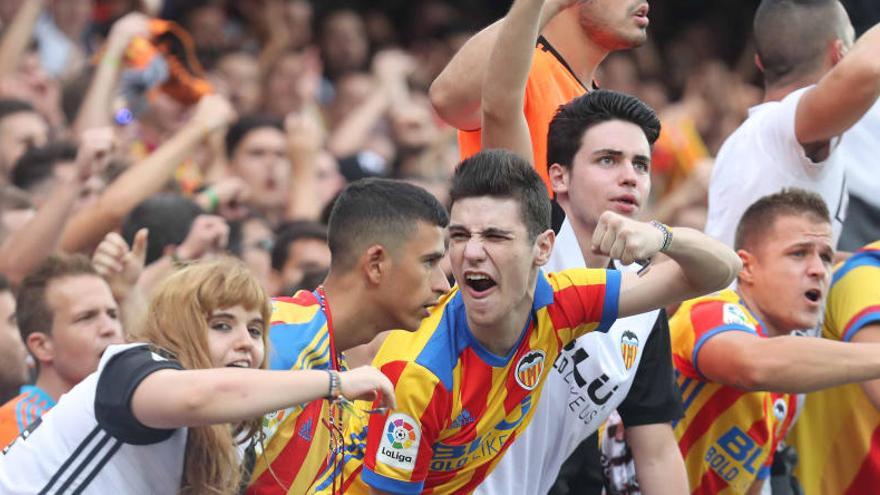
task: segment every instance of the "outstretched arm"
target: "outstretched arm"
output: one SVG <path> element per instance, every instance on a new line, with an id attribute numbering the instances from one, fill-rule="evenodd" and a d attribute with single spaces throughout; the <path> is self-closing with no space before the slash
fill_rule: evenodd
<path id="1" fill-rule="evenodd" d="M 766 390 L 785 393 L 806 393 L 844 384 L 880 378 L 880 344 L 870 343 L 848 343 L 816 338 L 785 336 L 762 338 L 747 332 L 730 331 L 719 334 L 706 341 L 698 352 L 699 369 L 709 380 L 745 390 Z"/>
<path id="2" fill-rule="evenodd" d="M 325 397 L 329 389 L 329 374 L 321 370 L 277 371 L 224 368 L 204 370 L 162 370 L 154 372 L 142 381 L 133 394 L 131 405 L 134 416 L 145 426 L 162 429 L 240 422 L 271 412 L 302 404 Z M 348 400 L 373 399 L 377 392 L 382 396 L 382 407 L 394 408 L 395 403 L 394 391 L 389 379 L 374 367 L 366 366 L 339 373 L 342 395 Z"/>
<path id="3" fill-rule="evenodd" d="M 843 133 L 856 123 L 871 107 L 880 95 L 880 59 L 877 55 L 880 51 L 880 23 L 862 35 L 845 57 L 817 83 L 815 87 L 805 93 L 798 104 L 795 121 L 795 131 L 798 142 L 805 146 L 823 143 Z"/>

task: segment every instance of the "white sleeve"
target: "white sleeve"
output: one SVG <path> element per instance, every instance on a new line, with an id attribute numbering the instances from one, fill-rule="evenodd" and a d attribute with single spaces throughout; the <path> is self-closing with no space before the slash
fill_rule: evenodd
<path id="1" fill-rule="evenodd" d="M 796 114 L 801 98 L 815 86 L 809 86 L 794 91 L 786 96 L 776 105 L 762 116 L 764 120 L 761 128 L 769 148 L 783 154 L 777 165 L 788 168 L 788 172 L 798 177 L 805 175 L 811 176 L 822 170 L 829 160 L 815 162 L 807 156 L 804 148 L 798 140 L 796 134 Z M 832 141 L 832 146 L 836 145 L 839 139 L 837 138 Z"/>

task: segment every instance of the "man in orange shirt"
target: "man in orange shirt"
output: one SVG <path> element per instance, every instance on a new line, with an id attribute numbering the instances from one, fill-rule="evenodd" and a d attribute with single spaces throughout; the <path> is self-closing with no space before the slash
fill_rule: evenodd
<path id="1" fill-rule="evenodd" d="M 548 127 L 558 107 L 591 89 L 597 67 L 611 52 L 639 46 L 647 40 L 648 2 L 644 0 L 590 0 L 577 3 L 556 15 L 552 2 L 547 2 L 539 20 L 539 35 L 525 93 L 525 112 L 529 127 L 534 154 L 534 166 L 546 184 L 548 191 L 552 191 L 546 160 Z M 430 97 L 435 109 L 446 122 L 461 130 L 459 137 L 462 159 L 481 150 L 481 89 L 490 54 L 501 28 L 502 18 L 473 37 L 463 46 L 430 87 Z"/>

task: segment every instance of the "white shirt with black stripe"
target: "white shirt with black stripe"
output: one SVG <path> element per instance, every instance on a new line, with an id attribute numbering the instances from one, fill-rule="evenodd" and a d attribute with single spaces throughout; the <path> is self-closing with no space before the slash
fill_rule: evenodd
<path id="1" fill-rule="evenodd" d="M 176 494 L 181 484 L 187 435 L 187 429 L 159 430 L 143 426 L 133 416 L 130 405 L 132 395 L 142 380 L 151 373 L 163 369 L 182 369 L 179 363 L 146 343 L 109 346 L 99 364 L 98 370 L 60 398 L 58 404 L 5 449 L 0 457 L 0 494 L 99 494 L 103 495 Z"/>

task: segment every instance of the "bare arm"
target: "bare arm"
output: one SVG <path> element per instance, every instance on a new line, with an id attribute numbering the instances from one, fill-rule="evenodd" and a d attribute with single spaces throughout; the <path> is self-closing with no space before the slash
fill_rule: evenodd
<path id="1" fill-rule="evenodd" d="M 176 134 L 145 159 L 127 170 L 115 181 L 109 185 L 94 205 L 76 214 L 71 220 L 64 231 L 61 242 L 62 249 L 69 251 L 78 251 L 91 248 L 98 244 L 105 234 L 117 227 L 132 210 L 145 199 L 158 192 L 167 184 L 177 166 L 190 155 L 199 143 L 212 132 L 228 124 L 234 117 L 234 113 L 226 100 L 217 95 L 208 95 L 201 100 L 192 119 Z"/>
<path id="2" fill-rule="evenodd" d="M 672 242 L 664 253 L 672 260 L 652 266 L 642 277 L 632 273 L 623 274 L 618 315 L 622 317 L 645 312 L 725 288 L 732 282 L 741 269 L 741 261 L 734 251 L 720 242 L 696 230 L 685 228 L 672 228 Z M 632 220 L 612 212 L 604 212 L 600 218 L 591 241 L 593 252 L 619 260 L 626 265 L 637 259 L 649 259 L 658 253 L 663 242 L 663 236 L 660 230 L 650 224 Z"/>
<path id="3" fill-rule="evenodd" d="M 341 158 L 351 155 L 362 150 L 375 126 L 386 114 L 392 104 L 400 104 L 402 100 L 410 98 L 406 80 L 414 67 L 411 57 L 399 50 L 386 50 L 375 55 L 373 71 L 377 86 L 370 96 L 339 123 L 328 138 L 327 148 L 335 156 Z"/>
<path id="4" fill-rule="evenodd" d="M 432 104 L 439 115 L 450 125 L 463 130 L 473 130 L 481 128 L 481 91 L 488 63 L 488 55 L 494 47 L 504 19 L 492 24 L 475 35 L 465 43 L 431 85 L 429 93 Z"/>
<path id="5" fill-rule="evenodd" d="M 804 94 L 798 105 L 796 113 L 795 130 L 798 142 L 805 146 L 824 142 L 843 133 L 856 123 L 874 103 L 880 95 L 880 59 L 877 55 L 880 51 L 880 23 L 862 35 L 847 55 L 810 90 Z"/>
<path id="6" fill-rule="evenodd" d="M 18 285 L 25 276 L 32 271 L 55 251 L 60 235 L 70 215 L 71 209 L 79 196 L 83 185 L 58 182 L 47 202 L 43 204 L 35 216 L 20 229 L 8 237 L 0 247 L 0 273 L 4 274 L 14 286 Z"/>
<path id="7" fill-rule="evenodd" d="M 632 450 L 637 476 L 642 493 L 649 495 L 667 494 L 674 495 L 685 495 L 689 492 L 687 475 L 682 457 L 671 426 L 666 423 L 625 427 L 626 439 Z"/>
<path id="8" fill-rule="evenodd" d="M 0 77 L 5 77 L 14 73 L 18 66 L 31 41 L 35 25 L 44 7 L 44 0 L 32 0 L 21 3 L 12 21 L 5 31 L 0 42 Z"/>
<path id="9" fill-rule="evenodd" d="M 807 393 L 830 387 L 880 378 L 880 344 L 869 343 L 855 344 L 808 337 L 784 336 L 769 338 L 761 338 L 746 332 L 729 331 L 715 336 L 705 342 L 697 355 L 700 371 L 710 380 L 745 390 L 767 390 L 784 393 Z"/>
<path id="10" fill-rule="evenodd" d="M 285 129 L 287 136 L 287 148 L 291 169 L 290 185 L 286 215 L 287 220 L 317 220 L 321 213 L 321 206 L 317 196 L 316 177 L 317 163 L 321 154 L 324 137 L 321 125 L 310 113 L 304 112 L 298 115 L 294 114 L 288 115 L 285 121 Z"/>
<path id="11" fill-rule="evenodd" d="M 95 127 L 112 125 L 112 101 L 118 78 L 123 57 L 132 39 L 137 36 L 147 36 L 149 32 L 148 18 L 143 14 L 135 12 L 126 15 L 116 22 L 110 32 L 105 50 L 101 56 L 93 77 L 73 124 L 74 131 L 78 133 L 85 129 Z"/>
<path id="12" fill-rule="evenodd" d="M 481 145 L 482 149 L 501 148 L 509 150 L 532 162 L 533 158 L 533 150 L 526 117 L 523 111 L 525 99 L 525 91 L 534 51 L 533 46 L 538 33 L 538 20 L 543 4 L 543 0 L 517 0 L 513 4 L 500 28 L 489 58 L 488 67 L 482 85 L 482 123 Z"/>
<path id="13" fill-rule="evenodd" d="M 851 342 L 856 343 L 871 343 L 876 344 L 880 343 L 880 323 L 875 323 L 864 327 L 857 332 L 852 338 Z M 880 379 L 862 382 L 860 385 L 863 391 L 875 408 L 880 412 Z"/>
<path id="14" fill-rule="evenodd" d="M 481 91 L 489 63 L 489 54 L 492 52 L 506 18 L 497 21 L 473 36 L 465 43 L 431 85 L 429 93 L 432 104 L 439 115 L 452 126 L 462 130 L 475 130 L 481 128 Z M 538 23 L 538 30 L 531 39 L 529 50 L 533 48 L 537 35 L 559 10 L 556 4 L 563 3 L 570 5 L 575 1 L 560 0 L 560 2 L 548 1 L 548 8 L 542 11 Z"/>
<path id="15" fill-rule="evenodd" d="M 161 370 L 153 373 L 143 380 L 134 393 L 131 404 L 133 415 L 147 427 L 167 429 L 237 422 L 253 418 L 271 412 L 302 404 L 325 397 L 329 389 L 329 375 L 321 370 L 277 371 L 224 368 L 204 370 Z M 371 367 L 363 367 L 339 373 L 342 393 L 349 400 L 374 398 L 376 392 L 381 393 L 384 407 L 394 408 L 395 397 L 392 384 L 380 371 Z"/>
<path id="16" fill-rule="evenodd" d="M 56 250 L 65 225 L 70 218 L 72 209 L 85 185 L 92 176 L 101 172 L 106 164 L 106 158 L 111 148 L 113 136 L 112 128 L 91 129 L 84 134 L 78 150 L 74 167 L 56 168 L 54 174 L 56 183 L 49 198 L 30 221 L 6 240 L 0 247 L 0 272 L 5 273 L 15 285 Z"/>

